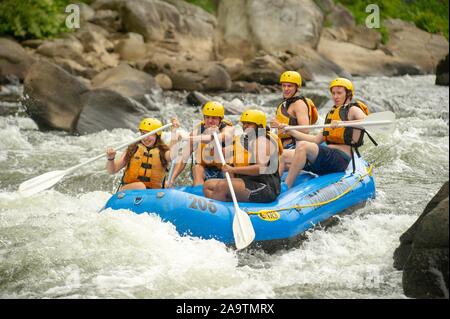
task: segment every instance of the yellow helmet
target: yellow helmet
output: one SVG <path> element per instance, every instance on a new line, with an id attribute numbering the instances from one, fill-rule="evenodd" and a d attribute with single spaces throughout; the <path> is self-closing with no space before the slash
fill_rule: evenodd
<path id="1" fill-rule="evenodd" d="M 280 77 L 280 83 L 291 83 L 295 84 L 299 87 L 301 87 L 302 83 L 302 79 L 300 73 L 299 73 L 295 71 L 287 71 L 283 73 L 282 73 Z"/>
<path id="2" fill-rule="evenodd" d="M 217 102 L 213 101 L 210 101 L 204 104 L 202 112 L 204 116 L 214 116 L 224 118 L 225 110 L 223 105 Z"/>
<path id="3" fill-rule="evenodd" d="M 339 86 L 343 87 L 352 92 L 352 95 L 354 95 L 354 89 L 353 85 L 351 81 L 345 78 L 337 78 L 333 80 L 332 80 L 329 87 L 330 92 L 332 88 L 338 86 Z"/>
<path id="4" fill-rule="evenodd" d="M 139 130 L 142 131 L 147 131 L 149 132 L 159 128 L 163 126 L 161 121 L 157 120 L 159 119 L 151 118 L 146 118 L 142 120 L 139 125 Z M 156 133 L 157 135 L 161 135 L 161 131 Z"/>
<path id="5" fill-rule="evenodd" d="M 263 127 L 264 128 L 266 128 L 267 121 L 266 118 L 266 114 L 262 111 L 254 109 L 248 109 L 242 113 L 240 118 L 240 122 L 247 122 L 254 123 Z"/>

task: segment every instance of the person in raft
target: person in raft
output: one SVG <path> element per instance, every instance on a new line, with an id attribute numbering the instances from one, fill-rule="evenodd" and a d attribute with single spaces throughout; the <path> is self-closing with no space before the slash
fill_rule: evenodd
<path id="1" fill-rule="evenodd" d="M 112 147 L 106 150 L 107 159 L 106 168 L 109 174 L 114 174 L 125 167 L 125 170 L 120 183 L 119 190 L 141 189 L 154 189 L 163 188 L 163 183 L 166 175 L 168 164 L 171 160 L 170 149 L 161 139 L 161 132 L 157 132 L 128 147 L 126 151 L 116 160 L 116 152 Z M 142 135 L 159 128 L 163 126 L 160 120 L 153 118 L 144 118 L 139 125 L 139 130 Z M 176 123 L 172 119 L 172 135 L 175 136 Z M 175 142 L 172 139 L 170 147 Z"/>
<path id="2" fill-rule="evenodd" d="M 214 101 L 209 101 L 202 106 L 203 121 L 197 124 L 185 140 L 189 142 L 188 146 L 183 148 L 183 153 L 180 160 L 175 165 L 172 178 L 167 182 L 167 187 L 172 187 L 176 179 L 181 173 L 185 167 L 190 156 L 194 153 L 192 170 L 193 186 L 202 185 L 207 180 L 213 178 L 224 178 L 221 168 L 220 158 L 215 153 L 215 144 L 212 133 L 217 132 L 220 140 L 222 141 L 223 146 L 226 139 L 231 140 L 234 134 L 233 126 L 231 122 L 225 119 L 225 109 L 222 104 Z"/>
<path id="3" fill-rule="evenodd" d="M 318 111 L 312 100 L 301 95 L 300 90 L 302 83 L 302 79 L 300 73 L 293 71 L 287 71 L 282 73 L 279 81 L 281 85 L 283 100 L 277 107 L 275 120 L 272 120 L 270 124 L 272 128 L 278 128 L 280 124 L 295 126 L 296 125 L 312 125 L 316 123 L 318 119 Z M 282 175 L 285 170 L 289 169 L 291 163 L 294 156 L 296 141 L 290 134 L 278 132 L 278 135 L 282 142 L 284 150 L 280 162 L 280 174 Z M 299 132 L 308 133 L 308 129 L 301 129 Z"/>
<path id="4" fill-rule="evenodd" d="M 353 101 L 354 91 L 353 85 L 350 80 L 343 78 L 337 78 L 330 82 L 329 89 L 331 93 L 334 105 L 327 115 L 325 120 L 325 124 L 332 124 L 331 128 L 324 128 L 322 133 L 316 136 L 292 130 L 284 131 L 285 124 L 280 125 L 281 131 L 291 135 L 297 140 L 295 154 L 285 181 L 288 187 L 291 188 L 298 174 L 302 170 L 307 170 L 319 175 L 344 171 L 346 170 L 351 160 L 353 159 L 353 171 L 355 168 L 353 150 L 355 150 L 359 156 L 358 148 L 363 144 L 363 137 L 365 132 L 376 146 L 376 143 L 365 130 L 357 128 L 345 127 L 338 127 L 339 121 L 357 121 L 362 120 L 367 117 L 369 111 L 366 105 L 360 101 Z M 322 144 L 324 141 L 326 145 Z"/>
<path id="5" fill-rule="evenodd" d="M 278 171 L 278 163 L 282 150 L 282 145 L 277 136 L 269 131 L 266 125 L 266 116 L 264 112 L 254 109 L 250 109 L 243 112 L 240 118 L 244 131 L 243 135 L 234 137 L 232 145 L 227 147 L 232 147 L 232 153 L 225 149 L 225 154 L 232 154 L 231 164 L 223 165 L 222 171 L 230 173 L 234 190 L 238 201 L 245 202 L 271 202 L 275 200 L 280 193 L 281 187 L 281 180 Z M 206 197 L 222 201 L 231 201 L 232 199 L 226 179 L 210 179 L 204 183 L 203 190 Z"/>

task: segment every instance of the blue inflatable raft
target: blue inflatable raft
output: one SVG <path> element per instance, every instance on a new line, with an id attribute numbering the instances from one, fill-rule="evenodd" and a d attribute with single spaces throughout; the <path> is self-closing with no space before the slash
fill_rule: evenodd
<path id="1" fill-rule="evenodd" d="M 282 247 L 287 248 L 297 243 L 305 231 L 319 224 L 328 221 L 334 216 L 364 203 L 369 199 L 375 197 L 375 185 L 371 167 L 361 159 L 358 159 L 355 173 L 350 169 L 346 172 L 336 173 L 320 176 L 305 172 L 298 176 L 294 185 L 291 189 L 287 190 L 286 184 L 282 183 L 282 192 L 276 201 L 269 203 L 239 203 L 240 208 L 249 214 L 252 223 L 256 234 L 255 240 L 251 247 L 257 246 L 268 251 L 278 249 Z M 180 234 L 194 236 L 206 239 L 213 238 L 228 245 L 234 245 L 234 239 L 232 229 L 232 223 L 234 215 L 233 202 L 222 202 L 203 197 L 202 186 L 189 186 L 170 189 L 136 190 L 120 191 L 112 196 L 105 205 L 104 209 L 108 208 L 116 210 L 123 209 L 130 210 L 138 214 L 151 213 L 159 215 L 163 221 L 172 223 Z"/>

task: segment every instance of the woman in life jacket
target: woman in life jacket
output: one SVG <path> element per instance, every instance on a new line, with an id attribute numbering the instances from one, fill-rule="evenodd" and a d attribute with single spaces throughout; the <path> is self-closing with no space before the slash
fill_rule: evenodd
<path id="1" fill-rule="evenodd" d="M 161 139 L 161 131 L 143 139 L 139 142 L 129 146 L 125 152 L 117 159 L 115 159 L 116 153 L 113 148 L 108 148 L 106 152 L 107 158 L 106 168 L 109 174 L 114 174 L 125 167 L 119 190 L 139 189 L 154 189 L 163 188 L 163 183 L 166 175 L 168 164 L 171 159 L 169 147 Z M 142 135 L 159 128 L 162 127 L 162 123 L 157 119 L 153 118 L 144 118 L 139 125 L 139 130 Z M 176 125 L 172 125 L 172 130 L 176 129 Z M 175 135 L 173 130 L 171 135 Z M 175 141 L 171 140 L 171 145 Z"/>
<path id="2" fill-rule="evenodd" d="M 307 98 L 300 94 L 300 90 L 302 83 L 302 79 L 300 73 L 293 71 L 287 71 L 281 74 L 279 82 L 280 82 L 283 96 L 283 100 L 277 107 L 275 120 L 270 123 L 272 128 L 278 128 L 279 124 L 283 124 L 292 126 L 301 125 L 312 125 L 316 123 L 318 119 L 318 112 L 316 107 L 311 99 Z M 289 168 L 295 152 L 295 147 L 296 141 L 291 135 L 284 133 L 278 131 L 278 135 L 282 142 L 284 150 L 280 163 L 280 174 L 283 174 L 284 170 Z M 308 129 L 301 129 L 300 132 L 308 133 Z"/>
<path id="3" fill-rule="evenodd" d="M 278 171 L 278 163 L 282 150 L 282 145 L 277 136 L 269 131 L 266 127 L 266 116 L 264 112 L 254 109 L 250 109 L 243 112 L 240 119 L 244 130 L 244 135 L 234 137 L 231 152 L 232 157 L 231 164 L 227 164 L 222 167 L 222 172 L 227 172 L 231 175 L 231 179 L 237 200 L 243 202 L 271 202 L 275 200 L 280 193 L 281 185 L 281 180 Z M 206 197 L 222 201 L 231 201 L 232 199 L 226 179 L 212 179 L 205 182 L 203 190 Z M 230 155 L 229 149 L 225 149 L 225 155 Z"/>
<path id="4" fill-rule="evenodd" d="M 202 109 L 203 121 L 197 124 L 188 136 L 183 139 L 189 143 L 183 148 L 183 154 L 176 164 L 173 173 L 171 180 L 167 182 L 167 187 L 172 187 L 176 179 L 184 169 L 191 155 L 193 155 L 192 162 L 192 170 L 193 186 L 202 185 L 204 181 L 213 178 L 224 178 L 221 168 L 222 165 L 218 156 L 215 152 L 215 144 L 212 133 L 217 131 L 220 139 L 224 145 L 227 138 L 231 144 L 231 141 L 234 131 L 232 123 L 224 118 L 225 114 L 225 109 L 222 104 L 214 101 L 210 101 L 205 103 Z"/>
<path id="5" fill-rule="evenodd" d="M 331 81 L 329 88 L 334 102 L 334 105 L 327 115 L 325 122 L 334 125 L 330 128 L 325 128 L 321 134 L 317 135 L 311 135 L 296 131 L 286 131 L 297 140 L 297 144 L 294 157 L 289 170 L 285 183 L 291 188 L 298 174 L 301 170 L 307 170 L 319 175 L 327 174 L 336 172 L 345 171 L 353 157 L 353 151 L 363 144 L 363 134 L 366 132 L 358 128 L 344 127 L 338 127 L 339 121 L 360 121 L 367 117 L 369 112 L 367 106 L 363 103 L 359 101 L 353 101 L 354 91 L 352 82 L 344 78 L 337 78 Z M 286 125 L 281 125 L 281 130 L 285 132 L 283 129 Z M 326 146 L 321 143 L 326 141 Z"/>

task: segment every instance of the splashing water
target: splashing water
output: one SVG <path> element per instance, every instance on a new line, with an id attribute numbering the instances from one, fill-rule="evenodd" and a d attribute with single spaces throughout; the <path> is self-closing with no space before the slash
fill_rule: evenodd
<path id="1" fill-rule="evenodd" d="M 354 80 L 356 90 L 373 111 L 392 110 L 397 116 L 396 131 L 391 135 L 375 135 L 379 146 L 375 147 L 368 141 L 362 149 L 363 156 L 375 166 L 377 197 L 352 214 L 341 217 L 338 225 L 326 230 L 321 229 L 308 232 L 308 239 L 295 248 L 269 255 L 261 251 L 236 252 L 217 241 L 180 236 L 172 225 L 151 214 L 136 215 L 129 211 L 99 211 L 117 186 L 120 176 L 109 176 L 104 169 L 105 162 L 100 160 L 67 177 L 53 189 L 26 199 L 19 196 L 16 191 L 21 182 L 48 171 L 69 168 L 100 153 L 108 146 L 126 142 L 135 136 L 131 130 L 119 129 L 81 136 L 71 136 L 61 132 L 40 132 L 31 119 L 11 115 L 0 117 L 0 298 L 404 298 L 401 283 L 401 272 L 394 270 L 392 255 L 399 242 L 399 237 L 416 219 L 431 198 L 448 178 L 449 167 L 448 88 L 434 85 L 434 76 L 404 77 L 399 78 L 375 77 Z M 200 116 L 177 97 L 169 96 L 163 102 L 165 119 L 177 115 L 187 127 Z M 258 95 L 228 94 L 224 98 L 240 98 L 246 105 L 257 104 L 262 105 L 279 97 L 275 94 Z M 326 93 L 327 83 L 315 82 L 308 86 Z M 274 107 L 263 107 L 270 114 L 274 113 Z M 324 108 L 319 111 L 323 117 L 326 112 Z M 187 173 L 181 181 L 188 182 Z M 230 119 L 237 123 L 237 115 Z"/>

